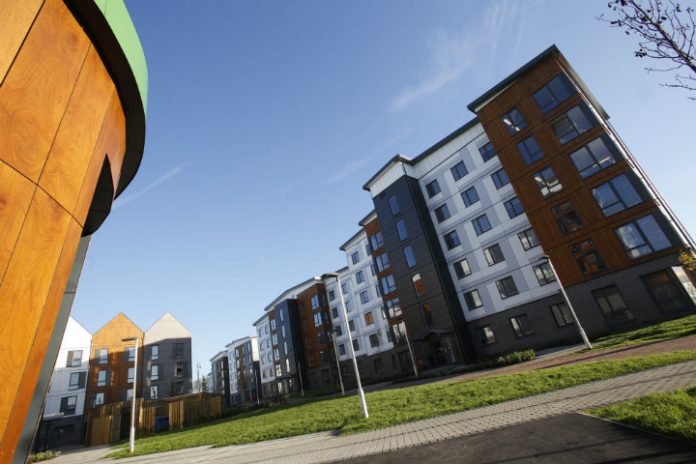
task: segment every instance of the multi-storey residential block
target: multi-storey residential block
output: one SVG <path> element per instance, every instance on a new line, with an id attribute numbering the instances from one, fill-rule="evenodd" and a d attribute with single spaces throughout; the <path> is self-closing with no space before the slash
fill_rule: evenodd
<path id="1" fill-rule="evenodd" d="M 211 370 L 212 378 L 209 387 L 211 393 L 222 395 L 224 404 L 228 406 L 231 402 L 230 383 L 229 354 L 227 350 L 222 350 L 210 359 L 211 365 Z"/>
<path id="2" fill-rule="evenodd" d="M 162 399 L 174 396 L 190 393 L 192 388 L 191 332 L 185 327 L 171 314 L 167 312 L 144 333 L 144 347 L 142 397 L 149 399 Z"/>
<path id="3" fill-rule="evenodd" d="M 260 377 L 259 356 L 259 351 L 257 337 L 244 337 L 229 343 L 226 347 L 228 353 L 229 361 L 230 396 L 232 404 L 254 403 L 260 400 L 261 381 Z"/>
<path id="4" fill-rule="evenodd" d="M 43 418 L 36 433 L 35 444 L 35 449 L 40 450 L 53 449 L 68 445 L 76 445 L 81 443 L 84 426 L 84 419 L 87 375 L 89 368 L 89 358 L 92 335 L 74 319 L 70 317 L 67 324 L 65 333 L 60 347 L 44 404 Z"/>

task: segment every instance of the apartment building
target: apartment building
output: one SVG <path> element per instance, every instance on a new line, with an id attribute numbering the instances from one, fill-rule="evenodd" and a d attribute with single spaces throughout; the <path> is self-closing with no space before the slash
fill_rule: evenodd
<path id="1" fill-rule="evenodd" d="M 192 392 L 192 375 L 191 332 L 178 321 L 171 313 L 167 312 L 144 333 L 143 362 L 144 373 L 142 387 L 142 397 L 148 399 L 163 399 Z"/>
<path id="2" fill-rule="evenodd" d="M 232 404 L 250 404 L 260 401 L 261 382 L 259 360 L 259 348 L 257 336 L 239 338 L 225 346 L 228 353 L 230 396 Z"/>
<path id="3" fill-rule="evenodd" d="M 211 393 L 222 395 L 224 404 L 229 406 L 231 403 L 230 377 L 229 360 L 229 354 L 227 350 L 222 350 L 215 355 L 210 359 L 211 367 L 211 380 L 209 387 Z"/>
<path id="4" fill-rule="evenodd" d="M 36 433 L 34 449 L 41 451 L 71 445 L 77 445 L 81 443 L 85 426 L 85 410 L 86 384 L 89 367 L 89 357 L 92 338 L 92 334 L 88 331 L 73 318 L 69 317 L 49 385 L 44 404 L 43 416 Z"/>

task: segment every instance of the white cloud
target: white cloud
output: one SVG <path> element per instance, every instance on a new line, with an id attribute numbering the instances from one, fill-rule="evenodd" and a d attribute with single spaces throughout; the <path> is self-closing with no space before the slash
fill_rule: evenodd
<path id="1" fill-rule="evenodd" d="M 113 207 L 115 208 L 126 204 L 140 197 L 159 186 L 179 173 L 190 163 L 186 162 L 176 166 L 162 175 L 140 190 L 133 193 L 118 198 L 114 203 Z"/>

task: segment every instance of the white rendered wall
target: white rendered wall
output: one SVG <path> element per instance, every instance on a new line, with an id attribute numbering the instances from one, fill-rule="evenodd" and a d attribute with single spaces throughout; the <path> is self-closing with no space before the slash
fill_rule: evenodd
<path id="1" fill-rule="evenodd" d="M 260 365 L 261 377 L 261 383 L 268 383 L 275 380 L 275 372 L 273 356 L 271 333 L 268 316 L 265 316 L 254 324 L 255 326 L 257 334 L 257 343 L 258 357 Z"/>

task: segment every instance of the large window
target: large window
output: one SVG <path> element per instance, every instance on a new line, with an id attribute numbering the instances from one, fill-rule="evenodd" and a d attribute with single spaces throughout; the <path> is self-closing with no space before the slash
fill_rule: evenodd
<path id="1" fill-rule="evenodd" d="M 356 284 L 360 284 L 364 282 L 365 281 L 364 272 L 361 270 L 360 269 L 355 275 Z"/>
<path id="2" fill-rule="evenodd" d="M 556 280 L 551 267 L 549 263 L 546 262 L 533 267 L 534 272 L 537 279 L 541 287 L 542 286 L 548 284 Z"/>
<path id="3" fill-rule="evenodd" d="M 391 196 L 388 200 L 390 208 L 392 215 L 396 215 L 400 212 L 400 208 L 398 200 L 395 196 Z"/>
<path id="4" fill-rule="evenodd" d="M 399 298 L 393 298 L 385 302 L 387 313 L 389 318 L 393 318 L 401 315 L 402 313 L 400 302 Z"/>
<path id="5" fill-rule="evenodd" d="M 569 308 L 566 303 L 562 303 L 554 304 L 550 306 L 551 311 L 555 321 L 559 327 L 561 327 L 569 325 L 574 324 L 574 320 Z"/>
<path id="6" fill-rule="evenodd" d="M 377 231 L 376 233 L 370 236 L 370 243 L 373 250 L 373 251 L 376 250 L 384 245 L 383 237 L 381 231 Z"/>
<path id="7" fill-rule="evenodd" d="M 437 179 L 436 179 L 425 185 L 428 196 L 430 198 L 431 198 L 441 192 L 441 190 L 438 182 Z"/>
<path id="8" fill-rule="evenodd" d="M 378 255 L 375 259 L 376 265 L 377 263 L 377 268 L 378 272 L 381 272 L 390 267 L 390 265 L 387 253 L 385 253 Z"/>
<path id="9" fill-rule="evenodd" d="M 641 277 L 643 283 L 651 295 L 656 304 L 663 312 L 668 313 L 682 312 L 693 308 L 693 303 L 688 297 L 679 280 L 669 270 L 665 270 L 647 275 Z"/>
<path id="10" fill-rule="evenodd" d="M 620 156 L 613 142 L 606 135 L 595 139 L 581 148 L 570 154 L 570 157 L 574 164 L 579 174 L 583 178 L 587 178 L 608 167 L 614 164 Z"/>
<path id="11" fill-rule="evenodd" d="M 394 276 L 390 274 L 380 279 L 380 283 L 382 288 L 382 294 L 385 295 L 392 292 L 396 290 L 395 282 L 393 277 Z"/>
<path id="12" fill-rule="evenodd" d="M 97 376 L 97 386 L 106 386 L 107 380 L 107 371 L 105 370 L 99 370 Z"/>
<path id="13" fill-rule="evenodd" d="M 466 302 L 467 306 L 469 310 L 473 310 L 482 307 L 483 303 L 478 289 L 475 289 L 468 292 L 464 293 L 464 298 Z"/>
<path id="14" fill-rule="evenodd" d="M 528 250 L 535 247 L 539 245 L 538 239 L 533 229 L 529 228 L 517 234 L 524 249 Z"/>
<path id="15" fill-rule="evenodd" d="M 159 359 L 159 345 L 151 345 L 150 348 L 150 356 L 151 360 L 155 360 Z"/>
<path id="16" fill-rule="evenodd" d="M 568 201 L 550 208 L 550 211 L 556 221 L 556 222 L 562 234 L 569 234 L 583 227 L 583 223 L 571 202 Z"/>
<path id="17" fill-rule="evenodd" d="M 502 299 L 506 299 L 507 298 L 518 294 L 519 292 L 512 276 L 508 276 L 495 282 Z"/>
<path id="18" fill-rule="evenodd" d="M 314 309 L 318 308 L 321 304 L 321 302 L 320 295 L 316 294 L 317 295 L 312 295 L 310 299 L 311 308 Z"/>
<path id="19" fill-rule="evenodd" d="M 537 91 L 533 95 L 534 100 L 541 111 L 545 113 L 549 111 L 568 98 L 574 93 L 574 89 L 572 85 L 565 74 L 559 74 L 553 78 Z"/>
<path id="20" fill-rule="evenodd" d="M 399 219 L 395 224 L 400 241 L 401 240 L 405 240 L 408 236 L 407 228 L 403 219 Z"/>
<path id="21" fill-rule="evenodd" d="M 454 266 L 455 273 L 458 279 L 461 279 L 471 274 L 472 272 L 468 262 L 466 258 L 464 258 L 454 263 L 453 268 Z"/>
<path id="22" fill-rule="evenodd" d="M 71 415 L 75 414 L 76 410 L 77 400 L 77 396 L 69 396 L 61 398 L 60 407 L 59 411 L 65 415 Z"/>
<path id="23" fill-rule="evenodd" d="M 490 222 L 486 214 L 476 217 L 472 222 L 476 235 L 480 235 L 492 229 Z"/>
<path id="24" fill-rule="evenodd" d="M 564 144 L 569 142 L 585 132 L 597 124 L 597 120 L 584 102 L 572 108 L 566 113 L 552 123 L 552 127 L 560 143 Z"/>
<path id="25" fill-rule="evenodd" d="M 80 367 L 82 362 L 82 350 L 72 350 L 68 352 L 67 359 L 66 367 Z"/>
<path id="26" fill-rule="evenodd" d="M 455 182 L 459 180 L 468 174 L 468 171 L 463 161 L 461 161 L 451 168 L 451 172 L 454 180 Z"/>
<path id="27" fill-rule="evenodd" d="M 420 273 L 417 273 L 412 276 L 412 282 L 416 296 L 421 297 L 425 295 L 425 287 L 422 279 Z"/>
<path id="28" fill-rule="evenodd" d="M 527 126 L 525 121 L 522 115 L 517 108 L 513 108 L 501 118 L 503 122 L 507 128 L 510 135 L 515 135 Z"/>
<path id="29" fill-rule="evenodd" d="M 497 189 L 499 189 L 508 184 L 509 184 L 509 179 L 507 175 L 505 170 L 502 168 L 490 175 Z"/>
<path id="30" fill-rule="evenodd" d="M 534 174 L 533 177 L 537 186 L 540 190 L 542 196 L 547 197 L 561 191 L 563 187 L 553 169 L 549 166 Z"/>
<path id="31" fill-rule="evenodd" d="M 485 249 L 484 250 L 484 255 L 489 266 L 492 266 L 497 263 L 501 262 L 505 260 L 502 250 L 499 244 L 495 244 Z"/>
<path id="32" fill-rule="evenodd" d="M 530 335 L 534 334 L 529 317 L 525 314 L 520 315 L 509 319 L 515 336 L 519 338 Z"/>
<path id="33" fill-rule="evenodd" d="M 576 262 L 582 273 L 585 275 L 593 274 L 605 268 L 606 266 L 596 249 L 593 240 L 589 239 L 573 245 L 570 248 Z"/>
<path id="34" fill-rule="evenodd" d="M 489 345 L 495 342 L 495 337 L 492 329 L 489 324 L 480 328 L 480 341 L 482 345 Z"/>
<path id="35" fill-rule="evenodd" d="M 448 250 L 452 249 L 460 245 L 461 243 L 457 233 L 456 230 L 452 230 L 444 235 L 444 239 L 446 246 Z"/>
<path id="36" fill-rule="evenodd" d="M 152 364 L 150 370 L 150 380 L 154 381 L 159 380 L 159 365 L 157 364 Z"/>
<path id="37" fill-rule="evenodd" d="M 479 148 L 479 152 L 481 156 L 483 161 L 486 162 L 491 159 L 498 155 L 497 154 L 494 149 L 491 143 L 489 142 Z"/>
<path id="38" fill-rule="evenodd" d="M 626 174 L 622 174 L 599 186 L 593 189 L 592 193 L 598 205 L 605 216 L 610 216 L 640 203 L 644 200 L 643 199 L 629 178 Z"/>
<path id="39" fill-rule="evenodd" d="M 100 348 L 96 350 L 95 356 L 98 360 L 99 365 L 100 364 L 107 364 L 108 360 L 108 349 L 104 348 Z"/>
<path id="40" fill-rule="evenodd" d="M 504 202 L 505 207 L 510 219 L 512 219 L 520 215 L 524 212 L 520 201 L 517 196 L 513 198 Z"/>
<path id="41" fill-rule="evenodd" d="M 415 255 L 411 246 L 409 245 L 403 249 L 403 251 L 407 264 L 409 268 L 412 268 L 416 266 L 416 260 Z"/>
<path id="42" fill-rule="evenodd" d="M 534 136 L 529 136 L 516 145 L 524 160 L 527 165 L 530 165 L 539 160 L 543 158 L 544 154 L 541 148 L 536 140 Z"/>
<path id="43" fill-rule="evenodd" d="M 616 234 L 622 243 L 629 257 L 633 259 L 670 247 L 672 244 L 653 215 L 648 215 L 615 229 Z"/>
<path id="44" fill-rule="evenodd" d="M 434 212 L 437 219 L 438 223 L 440 223 L 451 217 L 451 214 L 446 203 L 445 203 L 434 209 Z"/>
<path id="45" fill-rule="evenodd" d="M 595 290 L 592 292 L 596 301 L 606 318 L 609 324 L 618 324 L 628 322 L 634 319 L 632 312 L 627 307 L 623 299 L 616 286 L 610 286 Z"/>
<path id="46" fill-rule="evenodd" d="M 358 251 L 356 251 L 351 254 L 351 260 L 353 265 L 357 264 L 360 260 L 360 256 Z"/>
<path id="47" fill-rule="evenodd" d="M 475 203 L 479 201 L 479 197 L 475 187 L 472 186 L 461 193 L 462 199 L 466 207 L 468 207 Z"/>

